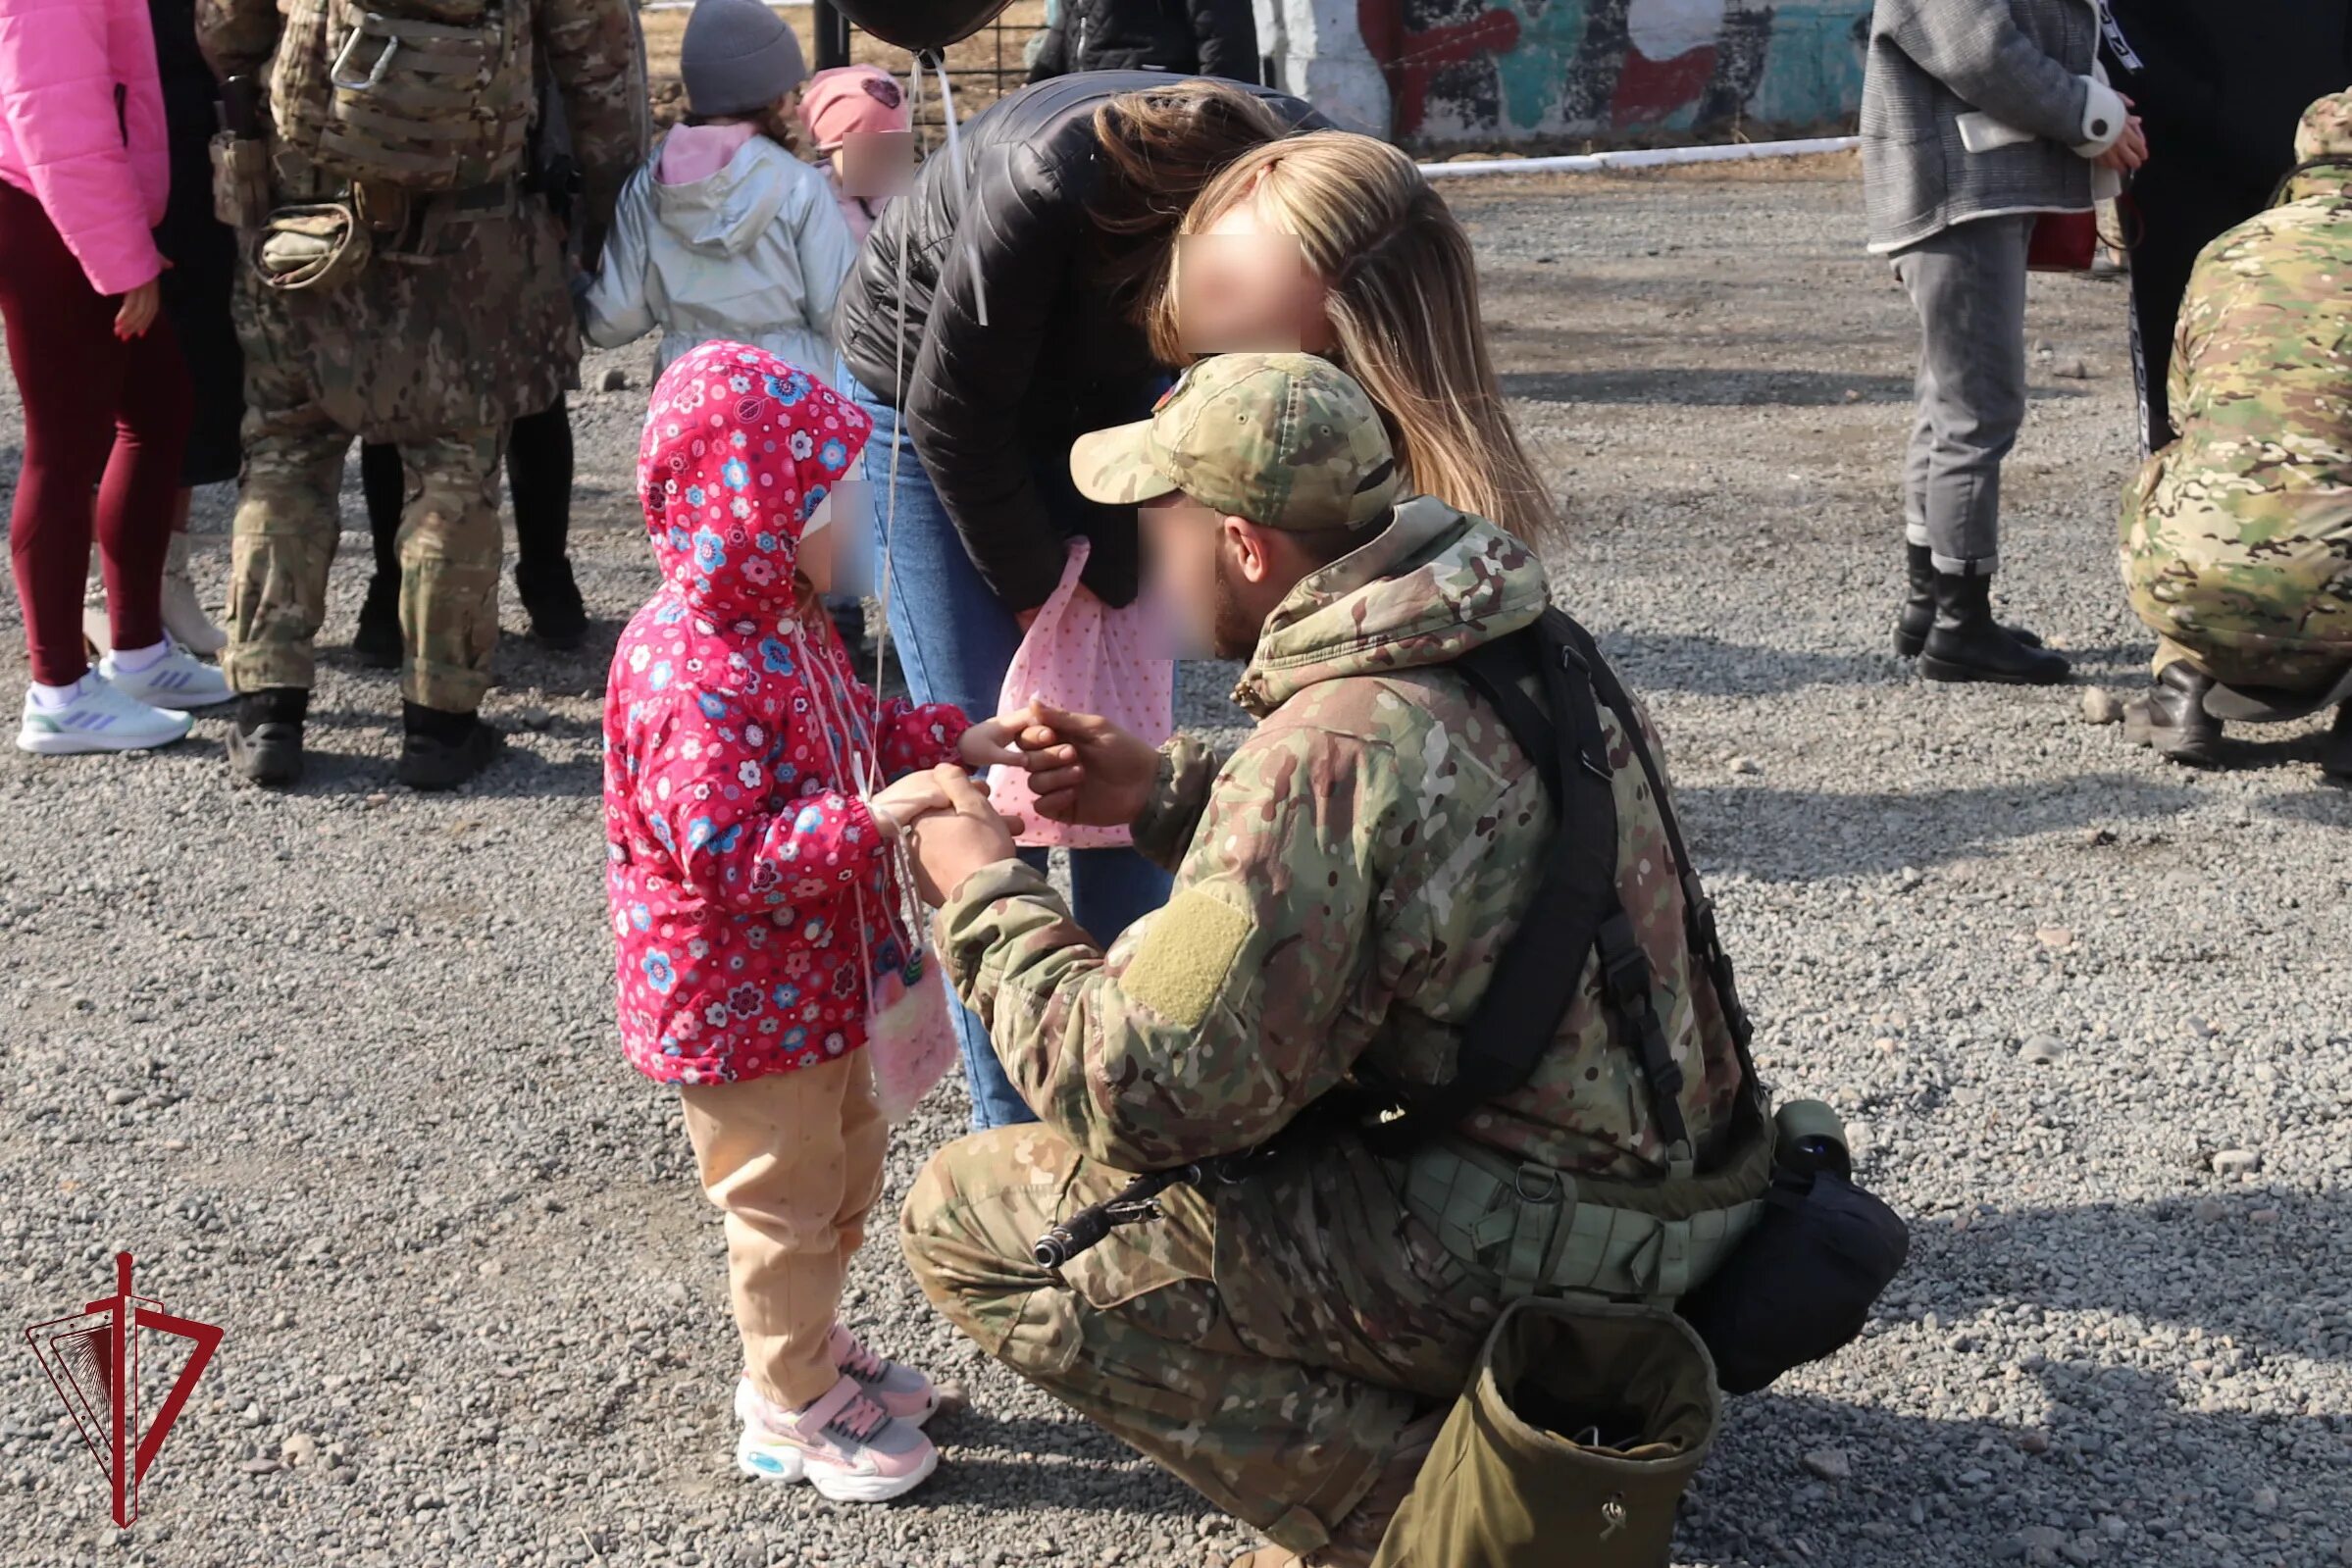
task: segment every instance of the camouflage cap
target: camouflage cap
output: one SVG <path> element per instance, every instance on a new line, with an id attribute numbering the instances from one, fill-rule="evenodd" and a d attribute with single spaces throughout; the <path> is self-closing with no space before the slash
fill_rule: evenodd
<path id="1" fill-rule="evenodd" d="M 1353 378 L 1320 356 L 1292 353 L 1219 355 L 1194 364 L 1146 421 L 1082 435 L 1072 447 L 1071 468 L 1078 490 L 1090 499 L 1111 505 L 1138 504 L 1179 491 L 1216 511 L 1288 531 L 1359 527 L 1379 518 L 1403 489 L 1384 425 L 1376 408 Z"/>
<path id="2" fill-rule="evenodd" d="M 2322 97 L 2305 109 L 2296 133 L 2294 153 L 2298 163 L 2321 158 L 2352 155 L 2352 89 Z"/>

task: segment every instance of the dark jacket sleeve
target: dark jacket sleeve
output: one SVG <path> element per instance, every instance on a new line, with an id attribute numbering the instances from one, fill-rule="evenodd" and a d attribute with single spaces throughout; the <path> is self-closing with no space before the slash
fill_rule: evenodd
<path id="1" fill-rule="evenodd" d="M 1041 606 L 1057 584 L 1067 552 L 1038 494 L 1019 417 L 1045 336 L 1050 329 L 1089 225 L 1081 203 L 1064 193 L 1054 166 L 1030 146 L 998 143 L 981 149 L 960 222 L 945 255 L 924 336 L 901 407 L 910 438 L 963 544 L 992 592 L 1016 611 Z"/>
<path id="2" fill-rule="evenodd" d="M 1064 3 L 1053 19 L 1041 32 L 1038 47 L 1026 80 L 1032 84 L 1067 74 L 1071 69 L 1068 57 L 1068 33 L 1071 5 Z"/>
<path id="3" fill-rule="evenodd" d="M 1261 67 L 1252 0 L 1189 0 L 1189 10 L 1198 44 L 1199 73 L 1252 83 L 1259 81 Z"/>

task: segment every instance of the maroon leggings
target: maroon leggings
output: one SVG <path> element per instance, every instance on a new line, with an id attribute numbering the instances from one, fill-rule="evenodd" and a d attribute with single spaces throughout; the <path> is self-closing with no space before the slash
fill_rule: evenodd
<path id="1" fill-rule="evenodd" d="M 0 179 L 0 318 L 25 410 L 25 447 L 10 522 L 10 554 L 26 628 L 33 680 L 50 684 L 71 684 L 86 671 L 80 615 L 93 531 L 101 552 L 113 643 L 141 649 L 161 641 L 160 596 L 182 453 L 193 416 L 187 374 L 169 321 L 160 314 L 144 335 L 124 343 L 112 331 L 117 302 L 96 293 L 36 198 Z"/>

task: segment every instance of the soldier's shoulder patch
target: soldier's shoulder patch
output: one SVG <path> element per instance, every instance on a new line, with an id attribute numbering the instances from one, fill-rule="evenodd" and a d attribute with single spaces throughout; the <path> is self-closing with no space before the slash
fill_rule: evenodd
<path id="1" fill-rule="evenodd" d="M 1133 958 L 1120 979 L 1127 995 L 1181 1028 L 1198 1028 L 1221 994 L 1232 967 L 1249 942 L 1253 924 L 1248 913 L 1198 887 L 1181 891 L 1151 920 Z"/>

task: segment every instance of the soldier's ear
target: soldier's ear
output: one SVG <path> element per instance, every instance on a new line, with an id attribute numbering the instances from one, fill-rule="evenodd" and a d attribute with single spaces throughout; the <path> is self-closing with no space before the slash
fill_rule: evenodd
<path id="1" fill-rule="evenodd" d="M 1218 527 L 1225 542 L 1234 552 L 1239 570 L 1245 581 L 1254 584 L 1266 582 L 1275 572 L 1274 542 L 1270 531 L 1243 517 L 1229 515 L 1219 518 Z"/>

